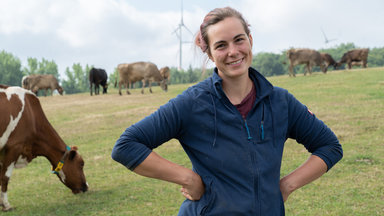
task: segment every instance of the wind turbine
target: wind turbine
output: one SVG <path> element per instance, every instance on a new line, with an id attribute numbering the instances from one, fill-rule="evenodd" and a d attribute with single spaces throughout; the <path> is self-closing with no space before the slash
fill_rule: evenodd
<path id="1" fill-rule="evenodd" d="M 179 39 L 179 71 L 182 67 L 182 44 L 185 43 L 191 43 L 191 41 L 183 41 L 182 36 L 182 28 L 185 28 L 192 36 L 193 34 L 185 25 L 183 21 L 183 1 L 181 1 L 181 18 L 180 23 L 179 23 L 177 28 L 175 29 L 173 33 L 175 33 Z"/>
<path id="2" fill-rule="evenodd" d="M 329 42 L 337 40 L 338 39 L 329 39 L 327 38 L 325 33 L 321 27 L 321 30 L 324 36 L 325 40 L 325 44 L 329 43 Z"/>

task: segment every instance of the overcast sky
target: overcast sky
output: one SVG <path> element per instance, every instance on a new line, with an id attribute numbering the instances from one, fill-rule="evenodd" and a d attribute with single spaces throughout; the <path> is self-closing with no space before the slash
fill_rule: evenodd
<path id="1" fill-rule="evenodd" d="M 61 78 L 65 78 L 64 71 L 75 63 L 80 63 L 84 68 L 86 64 L 105 69 L 110 74 L 119 63 L 128 63 L 138 61 L 152 61 L 160 68 L 164 66 L 179 67 L 179 37 L 174 32 L 180 24 L 181 16 L 181 0 L 0 0 L 0 49 L 13 54 L 21 60 L 23 66 L 27 66 L 27 58 L 32 57 L 40 59 L 54 60 L 58 65 Z M 253 0 L 183 0 L 184 18 L 184 24 L 192 33 L 184 28 L 182 32 L 183 43 L 182 62 L 182 68 L 187 69 L 189 65 L 200 68 L 203 59 L 192 44 L 187 42 L 192 40 L 200 25 L 204 16 L 211 10 L 217 7 L 230 6 L 240 11 L 251 25 L 251 31 L 254 42 L 253 52 L 271 52 L 278 53 L 291 47 L 311 48 L 316 49 L 333 47 L 342 43 L 352 42 L 359 47 L 384 47 L 384 0 L 378 0 Z M 330 41 L 326 44 L 323 32 Z"/>

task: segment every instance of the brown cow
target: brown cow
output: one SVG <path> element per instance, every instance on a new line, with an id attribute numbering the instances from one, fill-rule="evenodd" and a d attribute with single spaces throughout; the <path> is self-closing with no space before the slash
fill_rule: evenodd
<path id="1" fill-rule="evenodd" d="M 327 53 L 320 53 L 325 65 L 325 70 L 326 72 L 329 66 L 333 66 L 335 70 L 336 68 L 336 66 L 337 62 L 333 59 L 331 55 Z"/>
<path id="2" fill-rule="evenodd" d="M 167 91 L 167 84 L 165 79 L 161 75 L 157 67 L 154 63 L 148 62 L 134 62 L 136 63 L 124 64 L 119 64 L 117 68 L 119 72 L 119 93 L 121 96 L 121 85 L 125 86 L 127 89 L 127 94 L 130 94 L 128 87 L 131 87 L 132 84 L 138 81 L 142 81 L 142 89 L 141 93 L 144 94 L 144 89 L 148 81 L 149 90 L 152 94 L 151 86 L 153 82 L 157 82 L 164 91 Z M 115 84 L 116 87 L 117 80 Z"/>
<path id="3" fill-rule="evenodd" d="M 321 70 L 325 73 L 326 73 L 326 71 L 324 63 L 320 54 L 320 53 L 315 50 L 309 49 L 292 49 L 294 48 L 287 50 L 286 55 L 290 62 L 289 71 L 289 76 L 291 76 L 295 77 L 295 73 L 294 72 L 293 67 L 300 64 L 306 64 L 306 70 L 304 74 L 305 76 L 307 72 L 309 72 L 310 75 L 312 72 L 312 67 L 315 66 L 320 66 Z"/>
<path id="4" fill-rule="evenodd" d="M 60 137 L 47 119 L 43 111 L 38 98 L 30 91 L 19 87 L 11 87 L 0 84 L 0 165 L 1 193 L 0 203 L 3 207 L 3 211 L 11 210 L 12 207 L 8 201 L 7 194 L 8 183 L 14 168 L 19 168 L 24 167 L 33 160 L 36 156 L 42 156 L 46 157 L 54 168 L 54 172 L 62 183 L 72 190 L 74 194 L 87 191 L 88 187 L 83 170 L 84 162 L 76 147 L 69 148 Z"/>
<path id="5" fill-rule="evenodd" d="M 30 90 L 36 94 L 37 96 L 38 91 L 41 90 L 45 90 L 44 93 L 45 97 L 46 96 L 47 90 L 50 89 L 51 91 L 51 97 L 53 92 L 56 89 L 59 93 L 61 95 L 63 94 L 63 90 L 61 86 L 59 85 L 57 80 L 53 75 L 49 74 L 32 74 L 34 75 L 24 76 L 22 80 L 22 84 L 23 88 Z"/>
<path id="6" fill-rule="evenodd" d="M 348 69 L 351 69 L 352 65 L 352 62 L 362 62 L 362 67 L 365 68 L 367 67 L 367 62 L 369 50 L 368 48 L 364 48 L 362 49 L 354 49 L 349 51 L 345 53 L 344 54 L 341 59 L 337 64 L 337 68 L 339 68 L 341 65 L 346 64 L 348 65 Z"/>
<path id="7" fill-rule="evenodd" d="M 159 70 L 162 77 L 166 80 L 167 84 L 168 84 L 170 76 L 170 71 L 169 67 L 165 66 L 167 67 L 164 67 Z"/>

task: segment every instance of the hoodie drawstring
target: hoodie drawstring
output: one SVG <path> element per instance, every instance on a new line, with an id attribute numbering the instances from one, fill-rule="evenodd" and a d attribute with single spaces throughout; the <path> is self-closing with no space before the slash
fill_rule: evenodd
<path id="1" fill-rule="evenodd" d="M 250 140 L 253 138 L 251 137 L 249 129 L 247 123 L 246 119 L 244 119 L 245 126 L 247 131 L 248 137 L 247 139 Z"/>

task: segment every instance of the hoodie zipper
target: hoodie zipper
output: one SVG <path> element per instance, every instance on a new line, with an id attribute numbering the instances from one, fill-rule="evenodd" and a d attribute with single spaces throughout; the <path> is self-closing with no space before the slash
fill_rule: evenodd
<path id="1" fill-rule="evenodd" d="M 262 139 L 260 140 L 264 140 L 264 104 L 263 102 L 262 112 L 262 116 L 260 128 L 261 136 L 260 138 Z"/>

